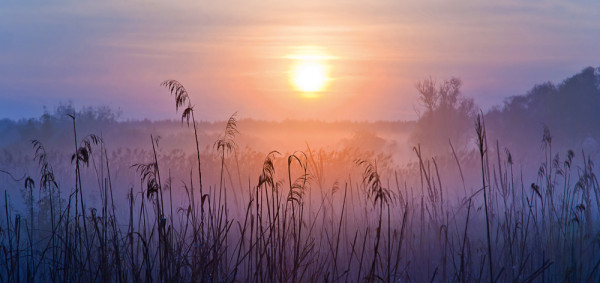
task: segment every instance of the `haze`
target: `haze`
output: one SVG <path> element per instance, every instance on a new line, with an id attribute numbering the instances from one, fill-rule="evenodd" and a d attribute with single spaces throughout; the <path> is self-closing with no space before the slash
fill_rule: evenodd
<path id="1" fill-rule="evenodd" d="M 600 282 L 600 169 L 600 52 L 600 2 L 506 1 L 335 1 L 71 1 L 13 1 L 0 3 L 0 203 L 0 282 L 560 282 Z"/>
<path id="2" fill-rule="evenodd" d="M 158 84 L 165 79 L 177 79 L 186 86 L 197 109 L 198 119 L 215 121 L 225 119 L 224 113 L 239 111 L 242 117 L 270 120 L 296 119 L 341 120 L 412 120 L 417 118 L 418 95 L 414 87 L 416 82 L 430 76 L 437 78 L 460 77 L 464 83 L 461 91 L 485 110 L 502 102 L 506 96 L 523 94 L 534 85 L 548 80 L 556 83 L 590 65 L 597 66 L 600 44 L 600 3 L 593 1 L 513 1 L 491 2 L 469 1 L 363 1 L 180 1 L 173 3 L 158 1 L 95 1 L 91 2 L 67 1 L 49 3 L 38 1 L 1 3 L 0 13 L 0 118 L 20 119 L 40 116 L 44 109 L 71 102 L 77 107 L 106 105 L 123 111 L 122 118 L 159 120 L 174 117 L 171 98 Z M 306 99 L 290 85 L 288 74 L 292 61 L 289 56 L 307 48 L 319 49 L 331 57 L 331 82 L 318 99 Z"/>

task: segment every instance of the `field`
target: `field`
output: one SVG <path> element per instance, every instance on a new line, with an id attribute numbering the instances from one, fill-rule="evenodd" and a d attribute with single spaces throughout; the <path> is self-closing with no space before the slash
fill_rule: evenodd
<path id="1" fill-rule="evenodd" d="M 0 277 L 1 282 L 28 281 L 78 282 L 211 281 L 276 282 L 339 281 L 468 282 L 490 281 L 499 282 L 597 282 L 600 278 L 600 251 L 597 221 L 600 208 L 600 192 L 592 161 L 584 152 L 553 152 L 551 133 L 546 129 L 543 134 L 540 165 L 529 174 L 497 141 L 487 141 L 485 122 L 479 116 L 474 124 L 472 146 L 464 146 L 458 152 L 450 142 L 446 153 L 428 157 L 419 144 L 407 151 L 406 164 L 400 166 L 390 147 L 375 143 L 372 150 L 365 150 L 375 137 L 361 138 L 353 145 L 315 149 L 296 141 L 302 151 L 265 152 L 237 144 L 240 131 L 235 113 L 221 128 L 212 144 L 201 148 L 204 127 L 214 129 L 217 125 L 204 125 L 191 119 L 173 130 L 187 132 L 189 151 L 161 149 L 169 138 L 181 140 L 181 135 L 151 136 L 143 150 L 110 150 L 102 137 L 92 134 L 78 135 L 77 116 L 63 118 L 72 123 L 73 150 L 67 144 L 59 151 L 47 148 L 41 140 L 32 141 L 34 160 L 5 155 L 4 163 L 37 167 L 35 173 L 21 177 L 3 169 L 4 211 L 1 224 Z M 283 138 L 302 139 L 285 132 Z"/>
<path id="2" fill-rule="evenodd" d="M 55 1 L 1 1 L 0 6 L 0 282 L 472 282 L 600 282 L 600 146 L 600 68 L 597 64 L 600 45 L 600 1 L 400 1 L 396 0 L 290 1 L 87 1 L 63 0 Z"/>

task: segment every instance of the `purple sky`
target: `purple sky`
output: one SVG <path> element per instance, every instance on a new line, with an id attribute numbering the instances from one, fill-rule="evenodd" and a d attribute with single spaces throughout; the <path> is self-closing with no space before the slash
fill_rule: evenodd
<path id="1" fill-rule="evenodd" d="M 196 1 L 92 1 L 10 1 L 0 3 L 0 118 L 39 117 L 45 105 L 51 110 L 60 103 L 72 102 L 76 107 L 106 105 L 123 111 L 123 118 L 176 119 L 173 98 L 158 84 L 165 79 L 178 79 L 189 90 L 200 120 L 223 120 L 236 110 L 241 116 L 261 119 L 382 120 L 415 119 L 418 106 L 414 82 L 431 76 L 440 80 L 455 76 L 463 79 L 463 94 L 473 98 L 484 109 L 500 104 L 505 97 L 524 93 L 535 84 L 547 81 L 558 82 L 588 66 L 600 66 L 600 1 L 396 1 Z M 288 77 L 293 55 L 304 50 L 315 50 L 328 56 L 332 79 L 318 99 L 307 99 L 292 88 Z"/>

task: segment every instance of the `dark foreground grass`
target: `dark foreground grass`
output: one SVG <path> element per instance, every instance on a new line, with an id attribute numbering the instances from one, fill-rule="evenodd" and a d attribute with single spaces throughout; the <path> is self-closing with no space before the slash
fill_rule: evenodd
<path id="1" fill-rule="evenodd" d="M 93 135 L 78 139 L 73 115 L 75 147 L 72 158 L 75 186 L 69 190 L 59 187 L 42 141 L 32 142 L 40 170 L 39 176 L 14 180 L 23 184 L 26 197 L 27 213 L 11 209 L 10 192 L 4 190 L 4 209 L 0 230 L 0 282 L 108 282 L 226 282 L 356 282 L 360 281 L 447 282 L 598 282 L 600 278 L 600 243 L 598 224 L 600 212 L 600 190 L 591 160 L 582 152 L 578 166 L 572 150 L 562 159 L 552 151 L 552 136 L 545 130 L 543 144 L 546 159 L 539 168 L 536 182 L 525 184 L 522 173 L 516 173 L 510 152 L 501 153 L 499 145 L 489 148 L 483 121 L 478 119 L 476 125 L 481 175 L 480 184 L 466 184 L 463 177 L 464 194 L 452 201 L 439 173 L 436 158 L 424 158 L 420 146 L 414 149 L 418 162 L 420 187 L 409 189 L 393 176 L 393 186 L 382 176 L 376 160 L 355 160 L 362 174 L 311 195 L 311 185 L 319 182 L 321 166 L 311 152 L 296 152 L 286 156 L 274 151 L 265 156 L 262 168 L 257 171 L 258 181 L 243 187 L 227 186 L 224 178 L 230 175 L 226 161 L 239 162 L 228 155 L 235 151 L 236 115 L 228 121 L 223 136 L 214 144 L 220 163 L 219 186 L 203 187 L 200 151 L 197 143 L 197 164 L 189 170 L 189 180 L 177 180 L 185 191 L 185 201 L 174 203 L 172 174 L 161 167 L 156 152 L 158 140 L 151 136 L 153 158 L 146 163 L 132 165 L 140 175 L 141 190 L 128 189 L 128 207 L 116 208 L 108 154 L 103 139 Z M 174 80 L 163 84 L 176 96 L 177 108 L 186 105 L 182 118 L 192 125 L 197 138 L 196 123 L 186 90 Z M 88 207 L 87 200 L 91 185 L 101 187 L 101 207 Z M 94 170 L 98 184 L 84 184 L 81 175 L 82 170 Z M 35 203 L 33 192 L 38 188 L 43 196 Z M 463 173 L 458 157 L 454 154 L 459 174 Z"/>

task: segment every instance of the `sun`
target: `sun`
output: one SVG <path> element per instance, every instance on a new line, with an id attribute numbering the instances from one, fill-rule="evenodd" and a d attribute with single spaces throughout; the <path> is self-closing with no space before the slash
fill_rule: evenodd
<path id="1" fill-rule="evenodd" d="M 319 62 L 311 61 L 300 61 L 295 64 L 292 71 L 292 82 L 296 89 L 300 91 L 307 92 L 317 92 L 323 90 L 324 87 L 327 81 L 327 76 L 326 67 Z"/>
<path id="2" fill-rule="evenodd" d="M 290 72 L 290 81 L 296 90 L 305 93 L 305 96 L 314 96 L 314 93 L 323 91 L 326 87 L 329 80 L 329 67 L 321 56 L 296 56 Z"/>

